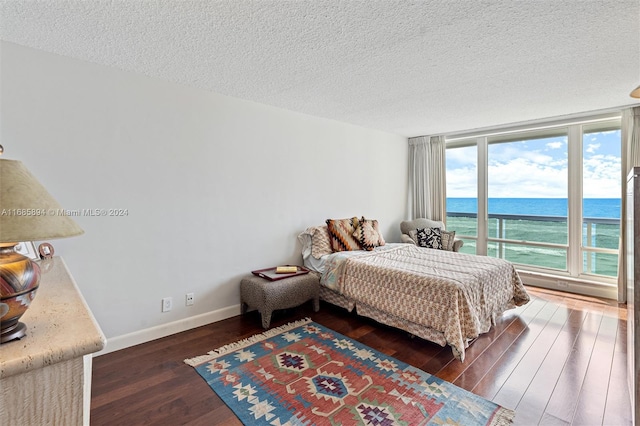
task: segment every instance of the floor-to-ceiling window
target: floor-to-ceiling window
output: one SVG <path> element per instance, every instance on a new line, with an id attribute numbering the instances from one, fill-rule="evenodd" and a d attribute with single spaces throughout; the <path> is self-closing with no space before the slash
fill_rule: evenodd
<path id="1" fill-rule="evenodd" d="M 620 124 L 617 120 L 612 122 L 600 122 L 582 125 L 582 212 L 583 216 L 581 249 L 582 255 L 582 273 L 617 277 L 617 272 L 621 200 L 616 195 L 620 193 L 621 183 L 621 135 Z"/>
<path id="2" fill-rule="evenodd" d="M 487 202 L 489 215 L 488 220 L 488 252 L 490 256 L 503 258 L 515 263 L 555 269 L 566 270 L 567 264 L 568 228 L 567 219 L 567 186 L 568 176 L 567 143 L 567 128 L 560 128 L 549 134 L 539 134 L 517 135 L 510 137 L 488 137 L 488 162 L 487 175 L 488 183 Z"/>
<path id="3" fill-rule="evenodd" d="M 488 133 L 447 139 L 447 228 L 456 231 L 456 236 L 466 241 L 462 251 L 507 259 L 522 269 L 605 282 L 616 277 L 620 210 L 621 165 L 620 160 L 620 118 L 610 116 L 525 129 L 495 131 Z"/>
<path id="4" fill-rule="evenodd" d="M 463 239 L 464 243 L 461 252 L 476 254 L 476 243 L 478 234 L 477 211 L 478 213 L 477 194 L 477 148 L 475 144 L 463 143 L 454 146 L 448 147 L 446 151 L 447 167 L 446 171 L 447 193 L 447 227 L 456 230 L 458 238 Z"/>

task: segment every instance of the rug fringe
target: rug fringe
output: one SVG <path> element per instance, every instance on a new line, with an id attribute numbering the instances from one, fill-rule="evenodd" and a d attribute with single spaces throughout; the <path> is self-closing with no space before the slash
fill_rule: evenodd
<path id="1" fill-rule="evenodd" d="M 495 412 L 494 416 L 490 420 L 488 424 L 490 426 L 509 426 L 513 424 L 514 419 L 515 415 L 515 411 L 502 407 L 501 407 Z"/>
<path id="2" fill-rule="evenodd" d="M 271 329 L 259 334 L 257 334 L 245 339 L 225 345 L 209 352 L 207 354 L 184 360 L 185 363 L 193 367 L 212 360 L 218 357 L 266 339 L 277 335 L 289 330 L 311 322 L 309 317 L 296 321 Z"/>

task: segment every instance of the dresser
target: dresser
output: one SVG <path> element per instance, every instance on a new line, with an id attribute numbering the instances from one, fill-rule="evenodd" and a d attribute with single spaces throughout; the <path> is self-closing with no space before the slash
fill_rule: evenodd
<path id="1" fill-rule="evenodd" d="M 20 340 L 16 340 L 0 345 L 0 425 L 89 425 L 91 386 L 92 354 L 104 348 L 106 339 L 85 302 L 63 259 L 58 257 L 38 262 L 41 268 L 41 282 L 35 298 L 21 320 L 27 327 L 26 336 Z"/>

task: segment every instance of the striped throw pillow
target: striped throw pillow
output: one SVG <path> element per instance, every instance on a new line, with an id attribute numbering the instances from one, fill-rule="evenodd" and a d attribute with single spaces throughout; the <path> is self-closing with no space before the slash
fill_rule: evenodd
<path id="1" fill-rule="evenodd" d="M 327 219 L 326 221 L 331 247 L 334 252 L 360 250 L 360 245 L 353 235 L 360 222 L 356 216 L 349 219 Z"/>
<path id="2" fill-rule="evenodd" d="M 362 217 L 353 235 L 358 241 L 360 246 L 365 250 L 371 251 L 376 247 L 384 245 L 385 243 L 384 239 L 379 231 L 378 222 L 377 220 L 369 220 Z"/>

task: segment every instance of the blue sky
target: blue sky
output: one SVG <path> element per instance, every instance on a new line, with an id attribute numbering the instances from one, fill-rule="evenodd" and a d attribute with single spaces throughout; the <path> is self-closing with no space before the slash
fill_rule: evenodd
<path id="1" fill-rule="evenodd" d="M 521 142 L 489 144 L 489 198 L 567 198 L 568 165 L 567 154 L 567 137 L 555 137 Z M 620 131 L 610 131 L 586 134 L 583 143 L 583 194 L 585 198 L 614 198 L 619 194 L 621 177 L 620 166 Z M 447 197 L 470 197 L 475 198 L 477 193 L 476 147 L 447 149 Z"/>

